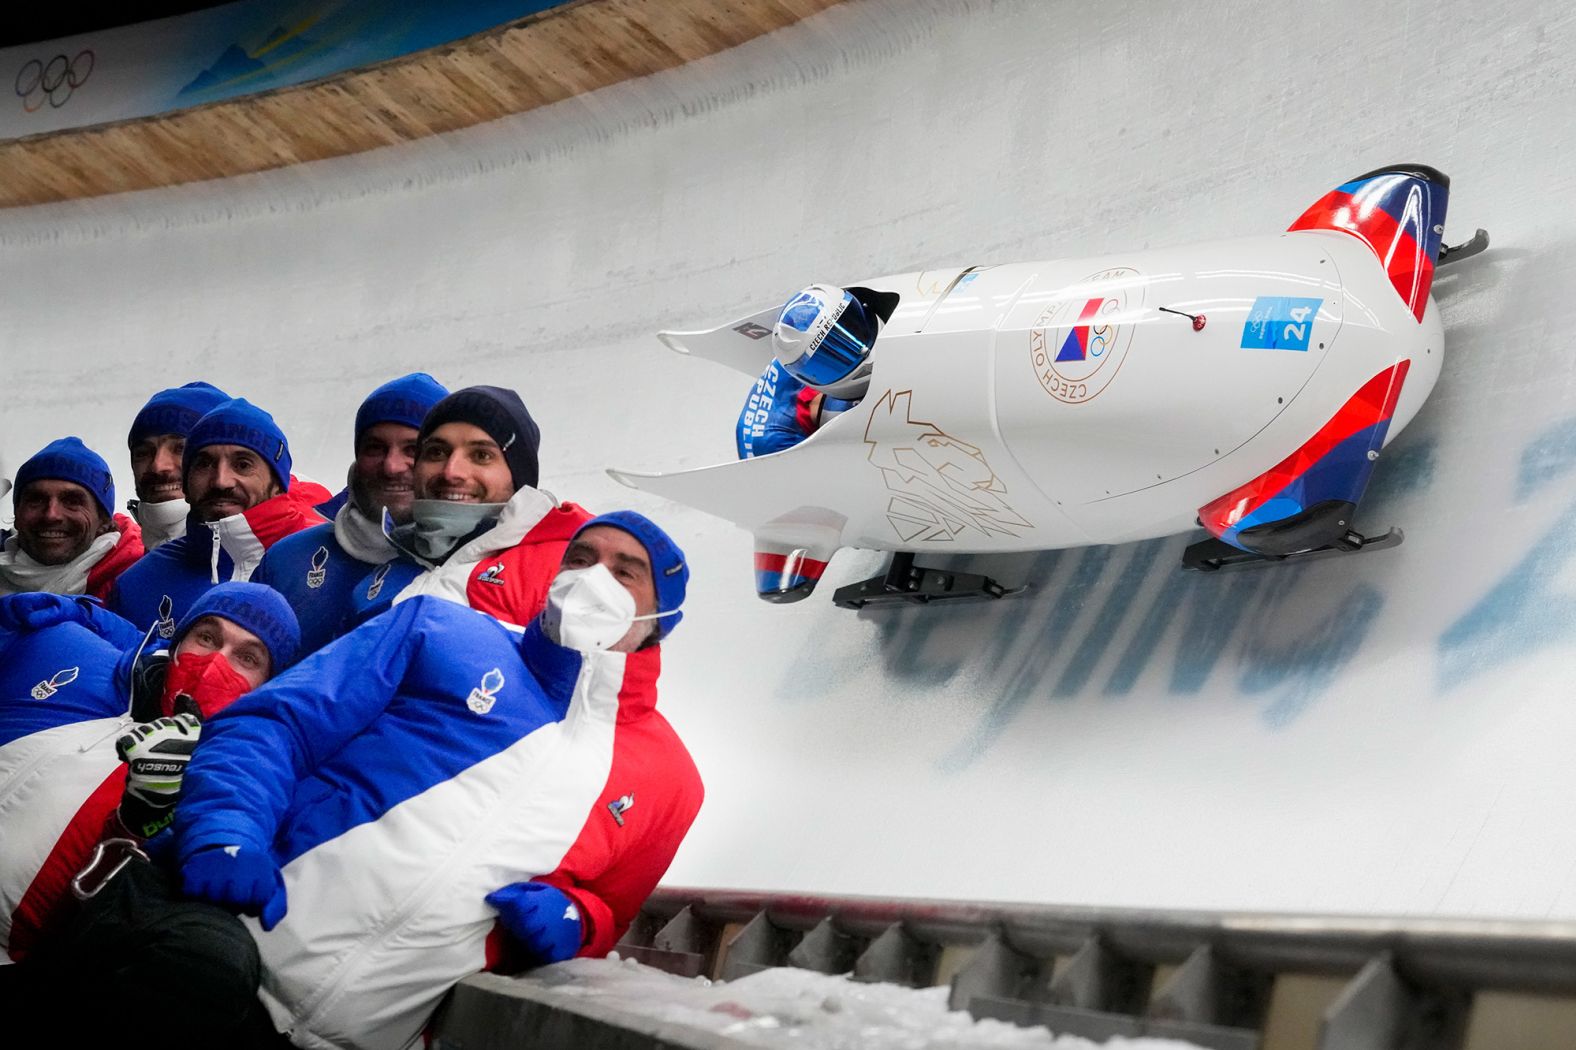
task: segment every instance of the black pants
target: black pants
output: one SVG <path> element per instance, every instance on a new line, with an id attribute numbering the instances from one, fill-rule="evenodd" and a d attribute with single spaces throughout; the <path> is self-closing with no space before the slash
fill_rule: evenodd
<path id="1" fill-rule="evenodd" d="M 291 1045 L 273 1027 L 257 995 L 261 969 L 256 941 L 237 918 L 215 905 L 181 898 L 168 875 L 153 864 L 134 859 L 93 898 L 86 902 L 68 931 L 37 961 L 12 969 L 32 971 L 0 988 L 0 1000 L 29 995 L 28 1003 L 15 1006 L 84 1039 L 125 1039 L 128 1032 L 140 1032 L 161 1048 L 234 1047 L 246 1050 L 273 1050 Z"/>

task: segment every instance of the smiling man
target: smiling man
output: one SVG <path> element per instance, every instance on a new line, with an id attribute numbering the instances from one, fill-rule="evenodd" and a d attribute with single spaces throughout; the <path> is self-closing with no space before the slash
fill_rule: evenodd
<path id="1" fill-rule="evenodd" d="M 182 472 L 183 454 L 187 438 L 200 416 L 230 399 L 227 394 L 206 382 L 194 382 L 155 393 L 136 415 L 127 437 L 137 498 L 128 502 L 128 512 L 143 530 L 143 542 L 149 550 L 184 533 L 189 506 L 185 501 Z"/>
<path id="2" fill-rule="evenodd" d="M 322 486 L 292 478 L 289 444 L 270 414 L 242 399 L 230 399 L 197 420 L 186 440 L 183 461 L 183 487 L 192 509 L 184 535 L 154 550 L 115 584 L 108 605 L 142 630 L 156 625 L 161 638 L 172 636 L 176 622 L 200 595 L 221 581 L 249 579 L 267 549 L 285 537 L 324 522 L 312 508 L 330 496 Z"/>
<path id="3" fill-rule="evenodd" d="M 402 555 L 374 571 L 354 589 L 348 628 L 364 622 L 397 602 L 428 593 L 470 606 L 509 624 L 525 626 L 542 610 L 550 582 L 571 536 L 592 515 L 574 503 L 559 504 L 552 494 L 539 489 L 539 430 L 517 392 L 499 387 L 475 386 L 452 393 L 436 404 L 422 423 L 414 480 L 416 492 L 410 523 L 395 530 L 392 536 Z"/>
<path id="4" fill-rule="evenodd" d="M 356 413 L 354 437 L 355 459 L 348 478 L 349 499 L 335 514 L 333 521 L 286 537 L 267 551 L 252 579 L 276 588 L 289 601 L 301 623 L 303 652 L 314 651 L 338 635 L 350 614 L 352 591 L 369 571 L 394 559 L 399 552 L 384 533 L 384 513 L 398 526 L 410 522 L 415 494 L 414 472 L 421 424 L 429 411 L 449 392 L 426 373 L 412 373 L 379 386 L 365 399 Z"/>
<path id="5" fill-rule="evenodd" d="M 117 577 L 144 554 L 139 527 L 112 509 L 115 504 L 113 480 L 107 463 L 74 436 L 52 442 L 19 467 L 13 492 L 15 530 L 0 549 L 0 595 L 36 591 L 64 594 L 89 594 L 102 599 L 108 594 Z"/>

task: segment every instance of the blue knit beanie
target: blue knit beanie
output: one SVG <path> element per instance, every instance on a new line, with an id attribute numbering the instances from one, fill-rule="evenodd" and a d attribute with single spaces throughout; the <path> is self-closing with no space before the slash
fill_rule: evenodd
<path id="1" fill-rule="evenodd" d="M 595 526 L 609 526 L 625 531 L 636 538 L 645 548 L 651 563 L 658 613 L 672 613 L 656 619 L 658 639 L 665 638 L 682 618 L 682 613 L 678 611 L 684 601 L 689 573 L 683 552 L 663 530 L 648 518 L 632 510 L 620 510 L 601 515 L 588 521 L 575 532 L 576 536 Z"/>
<path id="2" fill-rule="evenodd" d="M 93 496 L 107 517 L 114 516 L 115 493 L 111 471 L 105 459 L 86 447 L 78 437 L 71 436 L 53 441 L 20 466 L 15 477 L 15 487 L 12 493 L 14 506 L 29 483 L 38 480 L 61 480 L 81 485 Z"/>
<path id="3" fill-rule="evenodd" d="M 435 404 L 448 394 L 448 390 L 427 373 L 417 372 L 394 379 L 376 388 L 362 403 L 356 414 L 354 437 L 358 443 L 365 431 L 378 423 L 389 422 L 405 425 L 419 430 L 425 417 Z"/>
<path id="4" fill-rule="evenodd" d="M 153 395 L 135 417 L 128 435 L 128 447 L 135 447 L 138 441 L 171 433 L 185 438 L 201 416 L 229 399 L 229 395 L 211 384 L 199 381 L 163 390 Z"/>
<path id="5" fill-rule="evenodd" d="M 269 413 L 241 398 L 235 398 L 224 402 L 204 414 L 193 426 L 188 436 L 183 462 L 183 486 L 198 450 L 213 445 L 235 445 L 247 448 L 257 453 L 272 470 L 282 489 L 289 490 L 292 460 L 286 438 Z"/>
<path id="6" fill-rule="evenodd" d="M 300 629 L 296 615 L 284 597 L 271 587 L 250 582 L 230 581 L 213 586 L 198 597 L 177 626 L 171 649 L 201 617 L 216 616 L 225 619 L 257 636 L 269 651 L 275 676 L 294 662 L 300 643 Z"/>

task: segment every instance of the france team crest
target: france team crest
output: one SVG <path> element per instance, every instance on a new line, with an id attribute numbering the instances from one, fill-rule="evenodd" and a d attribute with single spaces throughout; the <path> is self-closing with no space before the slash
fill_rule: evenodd
<path id="1" fill-rule="evenodd" d="M 467 698 L 467 706 L 473 711 L 479 714 L 487 714 L 495 704 L 496 694 L 504 687 L 505 679 L 500 669 L 494 668 L 484 674 L 479 685 L 471 690 Z"/>
<path id="2" fill-rule="evenodd" d="M 318 589 L 323 585 L 326 579 L 326 569 L 329 558 L 329 552 L 326 546 L 320 546 L 311 557 L 310 567 L 306 575 L 308 589 Z"/>
<path id="3" fill-rule="evenodd" d="M 45 700 L 51 697 L 63 687 L 75 681 L 79 675 L 79 667 L 70 667 L 57 672 L 47 680 L 39 682 L 31 690 L 32 698 L 39 700 Z"/>

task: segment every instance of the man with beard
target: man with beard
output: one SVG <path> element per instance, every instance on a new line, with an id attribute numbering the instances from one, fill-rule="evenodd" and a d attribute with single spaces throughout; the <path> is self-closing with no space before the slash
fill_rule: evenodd
<path id="1" fill-rule="evenodd" d="M 585 509 L 537 488 L 539 431 L 517 392 L 499 387 L 475 386 L 452 393 L 436 404 L 423 422 L 414 474 L 416 496 L 410 523 L 395 530 L 392 537 L 402 556 L 374 570 L 352 593 L 353 610 L 346 628 L 360 624 L 394 604 L 420 594 L 430 594 L 470 606 L 510 625 L 525 626 L 542 610 L 549 586 L 573 532 L 592 516 Z"/>
<path id="2" fill-rule="evenodd" d="M 155 393 L 137 414 L 128 433 L 128 445 L 137 498 L 127 502 L 128 513 L 141 526 L 144 545 L 150 550 L 183 534 L 189 507 L 185 500 L 182 478 L 183 452 L 189 432 L 202 415 L 230 398 L 222 391 L 206 382 L 194 382 Z"/>
<path id="3" fill-rule="evenodd" d="M 0 783 L 0 823 L 6 828 L 5 849 L 0 852 L 0 953 L 29 964 L 20 975 L 0 966 L 0 991 L 10 992 L 31 975 L 46 980 L 47 955 L 76 909 L 76 898 L 89 895 L 143 840 L 168 825 L 184 768 L 204 720 L 287 667 L 295 657 L 298 633 L 292 612 L 280 596 L 257 584 L 233 582 L 210 589 L 188 612 L 169 648 L 150 644 L 129 624 L 88 601 L 35 593 L 0 598 Z"/>
<path id="4" fill-rule="evenodd" d="M 275 588 L 290 602 L 301 624 L 303 653 L 314 651 L 340 634 L 351 609 L 351 592 L 369 571 L 394 559 L 398 552 L 384 532 L 384 512 L 396 526 L 410 522 L 414 497 L 413 476 L 418 436 L 423 418 L 449 392 L 427 373 L 412 373 L 379 386 L 364 400 L 355 417 L 355 460 L 349 474 L 349 498 L 330 522 L 286 537 L 266 552 L 252 579 Z"/>
<path id="5" fill-rule="evenodd" d="M 113 480 L 107 463 L 74 436 L 51 442 L 18 469 L 13 497 L 15 513 L 14 533 L 0 547 L 0 595 L 37 591 L 68 595 L 85 594 L 104 599 L 119 576 L 144 554 L 139 527 L 126 517 L 113 512 L 115 501 Z"/>
<path id="6" fill-rule="evenodd" d="M 155 627 L 160 638 L 172 637 L 176 623 L 200 595 L 221 581 L 248 580 L 267 549 L 285 537 L 324 522 L 312 508 L 330 496 L 321 485 L 292 478 L 290 451 L 284 435 L 268 413 L 242 399 L 232 399 L 209 411 L 195 423 L 188 437 L 183 458 L 183 486 L 192 509 L 184 535 L 155 549 L 122 576 L 109 597 L 109 607 L 143 630 Z"/>

